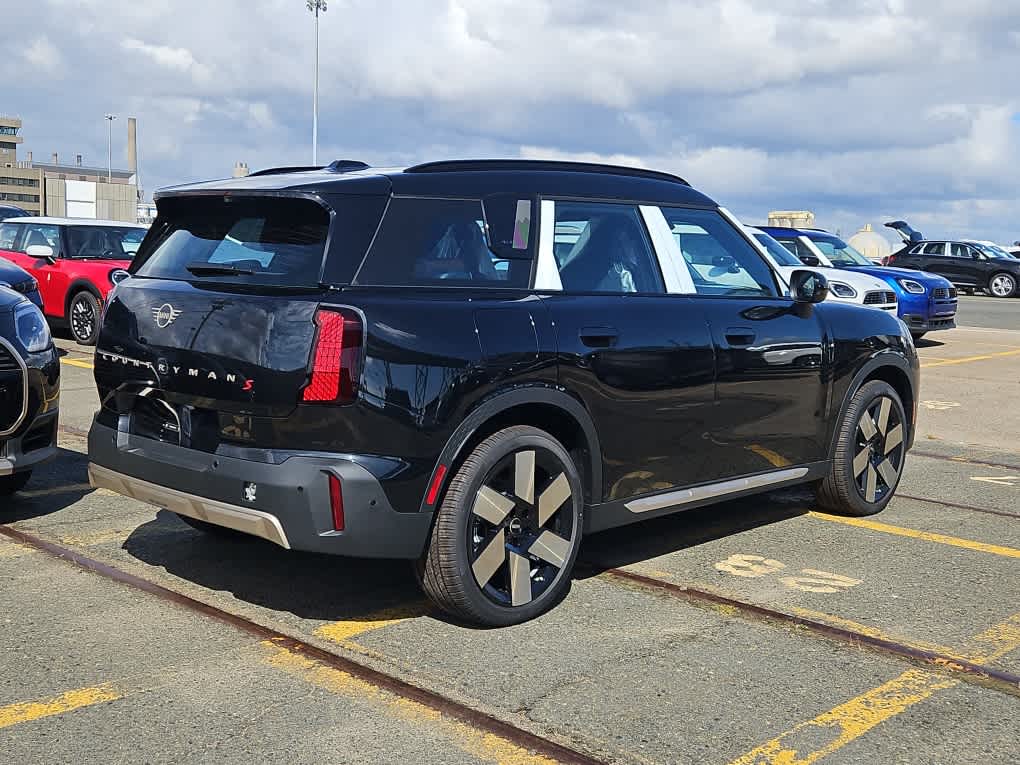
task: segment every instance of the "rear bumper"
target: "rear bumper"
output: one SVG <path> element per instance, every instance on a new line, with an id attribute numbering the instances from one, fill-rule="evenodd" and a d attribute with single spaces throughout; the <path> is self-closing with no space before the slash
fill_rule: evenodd
<path id="1" fill-rule="evenodd" d="M 422 554 L 431 527 L 432 513 L 398 513 L 391 507 L 377 478 L 360 463 L 358 455 L 332 455 L 274 454 L 272 462 L 214 455 L 129 434 L 95 423 L 89 432 L 90 483 L 183 515 L 260 537 L 289 549 L 359 557 L 415 559 Z M 329 475 L 340 478 L 346 527 L 341 531 L 334 530 L 329 493 Z"/>

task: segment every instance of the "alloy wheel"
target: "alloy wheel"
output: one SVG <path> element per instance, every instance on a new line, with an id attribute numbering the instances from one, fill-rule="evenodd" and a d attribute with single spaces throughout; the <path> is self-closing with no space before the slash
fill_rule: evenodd
<path id="1" fill-rule="evenodd" d="M 539 448 L 529 448 L 508 455 L 498 462 L 485 478 L 474 499 L 468 529 L 468 549 L 472 572 L 478 586 L 489 599 L 502 606 L 523 606 L 537 598 L 555 582 L 570 556 L 579 534 L 571 508 L 572 491 L 569 479 L 558 457 L 550 451 Z"/>
<path id="2" fill-rule="evenodd" d="M 990 290 L 992 294 L 998 297 L 1007 297 L 1012 294 L 1015 288 L 1015 282 L 1013 278 L 1007 274 L 998 274 L 992 280 L 990 286 Z"/>
<path id="3" fill-rule="evenodd" d="M 861 414 L 856 431 L 856 446 L 852 465 L 854 480 L 862 498 L 869 503 L 878 503 L 896 487 L 904 459 L 904 430 L 898 408 L 889 396 L 879 396 L 873 400 Z"/>
<path id="4" fill-rule="evenodd" d="M 77 340 L 86 341 L 90 339 L 94 332 L 97 319 L 94 307 L 85 298 L 78 298 L 72 303 L 70 314 L 71 329 Z"/>

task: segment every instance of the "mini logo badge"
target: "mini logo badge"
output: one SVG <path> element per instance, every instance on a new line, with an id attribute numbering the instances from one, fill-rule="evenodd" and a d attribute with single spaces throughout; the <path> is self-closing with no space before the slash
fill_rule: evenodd
<path id="1" fill-rule="evenodd" d="M 257 484 L 250 482 L 245 482 L 244 487 L 244 500 L 247 502 L 252 503 L 256 501 L 257 493 Z"/>
<path id="2" fill-rule="evenodd" d="M 166 328 L 175 321 L 180 316 L 181 311 L 174 308 L 170 303 L 166 303 L 161 306 L 152 308 L 152 315 L 157 326 L 161 328 Z"/>

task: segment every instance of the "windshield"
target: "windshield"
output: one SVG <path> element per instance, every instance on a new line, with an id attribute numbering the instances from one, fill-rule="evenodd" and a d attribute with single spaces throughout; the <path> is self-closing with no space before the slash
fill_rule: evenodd
<path id="1" fill-rule="evenodd" d="M 77 259 L 94 259 L 99 258 L 125 260 L 133 259 L 147 230 L 143 228 L 131 227 L 97 226 L 70 226 L 67 231 L 69 249 L 68 256 Z"/>
<path id="2" fill-rule="evenodd" d="M 801 261 L 795 256 L 785 247 L 775 239 L 769 235 L 763 232 L 756 232 L 753 235 L 765 248 L 769 254 L 778 265 L 792 267 L 798 267 L 802 265 Z"/>
<path id="3" fill-rule="evenodd" d="M 997 246 L 981 243 L 972 243 L 973 246 L 977 248 L 983 253 L 989 257 L 999 259 L 1008 259 L 1012 260 L 1017 259 L 1007 251 Z"/>
<path id="4" fill-rule="evenodd" d="M 822 253 L 837 267 L 861 265 L 866 266 L 873 266 L 874 264 L 858 251 L 837 237 L 829 235 L 813 235 L 808 237 Z"/>

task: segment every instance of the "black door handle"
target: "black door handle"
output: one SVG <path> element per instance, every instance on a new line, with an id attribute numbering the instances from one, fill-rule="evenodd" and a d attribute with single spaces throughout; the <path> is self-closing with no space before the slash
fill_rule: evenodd
<path id="1" fill-rule="evenodd" d="M 618 338 L 618 332 L 615 328 L 603 326 L 601 327 L 585 327 L 580 329 L 579 334 L 579 338 L 584 345 L 591 348 L 608 348 L 615 344 Z"/>
<path id="2" fill-rule="evenodd" d="M 725 330 L 725 338 L 728 344 L 734 347 L 751 345 L 755 341 L 756 334 L 752 329 L 743 327 L 732 327 Z"/>

